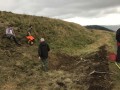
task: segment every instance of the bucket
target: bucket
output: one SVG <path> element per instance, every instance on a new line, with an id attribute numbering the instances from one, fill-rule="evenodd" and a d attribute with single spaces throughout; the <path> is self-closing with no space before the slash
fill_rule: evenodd
<path id="1" fill-rule="evenodd" d="M 116 54 L 114 53 L 109 53 L 108 58 L 108 60 L 112 61 L 116 61 Z"/>

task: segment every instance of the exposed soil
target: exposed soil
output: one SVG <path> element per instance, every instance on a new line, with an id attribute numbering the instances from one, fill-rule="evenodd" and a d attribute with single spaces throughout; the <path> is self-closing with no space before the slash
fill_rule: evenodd
<path id="1" fill-rule="evenodd" d="M 54 66 L 54 69 L 68 71 L 66 72 L 74 73 L 77 77 L 78 78 L 74 77 L 72 78 L 76 79 L 78 80 L 72 80 L 79 85 L 83 85 L 84 86 L 85 84 L 85 88 L 82 89 L 85 90 L 112 90 L 112 88 L 113 84 L 111 79 L 110 78 L 110 73 L 108 64 L 107 55 L 108 53 L 106 48 L 108 47 L 105 45 L 101 47 L 100 47 L 98 52 L 93 53 L 87 56 L 85 57 L 87 58 L 83 58 L 79 56 L 73 57 L 74 56 L 70 56 L 63 54 L 57 54 L 58 60 L 57 64 L 53 65 L 50 66 Z"/>

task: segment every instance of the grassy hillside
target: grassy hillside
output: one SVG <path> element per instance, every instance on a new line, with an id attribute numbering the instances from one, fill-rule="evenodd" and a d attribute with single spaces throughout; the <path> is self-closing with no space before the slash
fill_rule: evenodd
<path id="1" fill-rule="evenodd" d="M 52 49 L 59 51 L 56 49 L 61 49 L 67 51 L 69 47 L 70 48 L 73 47 L 82 48 L 89 44 L 93 43 L 95 40 L 96 39 L 90 36 L 94 36 L 94 34 L 93 34 L 84 28 L 79 25 L 72 23 L 67 23 L 64 21 L 59 20 L 55 19 L 52 19 L 44 17 L 39 17 L 23 15 L 19 15 L 10 13 L 1 12 L 0 17 L 0 22 L 1 20 L 0 26 L 1 24 L 1 30 L 3 31 L 8 24 L 12 24 L 14 27 L 19 38 L 24 38 L 24 37 L 26 34 L 26 30 L 27 30 L 29 25 L 32 25 L 33 27 L 33 35 L 35 36 L 37 43 L 40 37 L 45 37 L 45 38 L 49 43 Z"/>
<path id="2" fill-rule="evenodd" d="M 90 31 L 83 27 L 77 24 L 72 23 L 68 23 L 64 21 L 56 19 L 54 19 L 43 17 L 30 16 L 26 15 L 13 14 L 9 12 L 10 13 L 5 12 L 1 12 L 0 15 L 0 24 L 1 34 L 3 34 L 6 26 L 9 24 L 13 25 L 13 26 L 15 30 L 15 34 L 16 32 L 17 37 L 24 40 L 26 34 L 26 30 L 27 30 L 29 25 L 31 25 L 33 26 L 33 30 L 32 34 L 34 35 L 36 39 L 36 43 L 38 44 L 39 38 L 43 37 L 47 40 L 50 45 L 52 50 L 55 51 L 67 52 L 67 53 L 77 51 L 75 50 L 84 48 L 90 44 L 91 44 L 97 41 L 100 37 L 99 33 L 98 32 L 100 31 Z M 104 31 L 103 32 L 104 34 Z"/>
<path id="3" fill-rule="evenodd" d="M 21 47 L 16 46 L 14 43 L 6 39 L 1 39 L 0 40 L 0 89 L 3 90 L 62 90 L 67 88 L 67 90 L 87 90 L 88 86 L 90 85 L 86 82 L 89 82 L 89 73 L 96 68 L 95 67 L 96 59 L 85 59 L 84 58 L 92 53 L 93 57 L 96 57 L 96 53 L 93 56 L 94 52 L 97 52 L 102 45 L 107 44 L 110 49 L 108 50 L 110 51 L 114 51 L 114 45 L 113 47 L 114 41 L 114 34 L 113 32 L 97 30 L 89 30 L 77 24 L 73 23 L 66 22 L 61 20 L 48 18 L 46 17 L 41 17 L 25 15 L 14 14 L 10 12 L 0 12 L 0 38 L 1 38 L 5 31 L 6 26 L 9 24 L 13 25 L 16 35 L 16 36 L 22 45 Z M 40 59 L 39 61 L 37 52 L 39 41 L 39 39 L 43 36 L 50 46 L 51 50 L 49 54 L 49 65 L 50 71 L 46 73 L 44 73 L 41 69 Z M 27 32 L 27 30 L 29 25 L 33 25 L 33 30 L 32 34 L 34 35 L 35 39 L 35 44 L 32 46 L 27 45 L 25 37 Z M 98 61 L 97 64 L 101 66 L 100 60 L 97 57 Z M 105 63 L 105 66 L 108 67 L 108 63 Z M 105 83 L 107 83 L 108 83 L 107 78 Z"/>

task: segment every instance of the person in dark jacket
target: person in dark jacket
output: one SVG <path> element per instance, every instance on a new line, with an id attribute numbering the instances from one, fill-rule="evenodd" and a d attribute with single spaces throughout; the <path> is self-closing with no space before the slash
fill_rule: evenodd
<path id="1" fill-rule="evenodd" d="M 44 71 L 48 71 L 48 53 L 50 50 L 49 46 L 45 41 L 43 37 L 42 39 L 41 37 L 39 46 L 38 50 L 39 60 L 40 58 L 42 62 L 42 66 L 44 70 Z"/>
<path id="2" fill-rule="evenodd" d="M 117 51 L 116 62 L 119 62 L 120 64 L 120 28 L 116 31 L 116 35 L 117 45 Z"/>

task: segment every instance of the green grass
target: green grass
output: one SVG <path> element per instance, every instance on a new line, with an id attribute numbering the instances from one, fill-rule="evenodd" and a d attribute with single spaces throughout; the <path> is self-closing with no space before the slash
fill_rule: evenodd
<path id="1" fill-rule="evenodd" d="M 52 49 L 56 51 L 61 50 L 61 49 L 65 51 L 66 51 L 66 48 L 74 49 L 74 47 L 83 48 L 87 45 L 92 43 L 95 42 L 96 38 L 93 37 L 95 37 L 93 33 L 85 28 L 80 26 L 80 25 L 72 23 L 70 23 L 57 19 L 53 19 L 45 17 L 41 17 L 31 16 L 27 15 L 13 14 L 9 12 L 1 12 L 0 15 L 1 18 L 0 19 L 2 23 L 3 27 L 2 25 L 0 28 L 2 28 L 2 33 L 5 31 L 3 31 L 8 24 L 9 24 L 13 25 L 16 34 L 18 38 L 24 39 L 27 32 L 28 26 L 31 25 L 33 26 L 33 30 L 32 35 L 35 37 L 36 41 L 36 46 L 39 42 L 39 39 L 42 37 L 44 37 L 49 44 L 51 48 Z"/>

